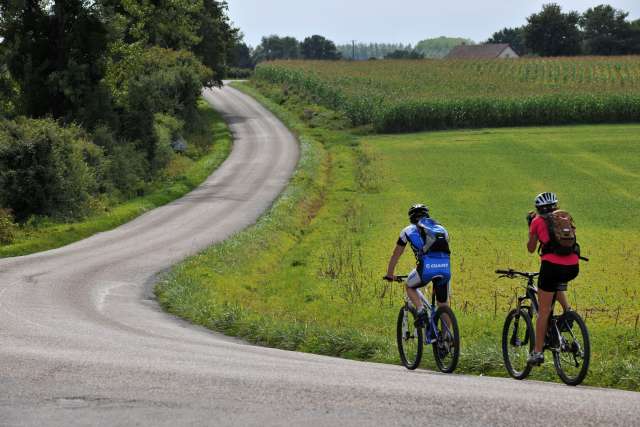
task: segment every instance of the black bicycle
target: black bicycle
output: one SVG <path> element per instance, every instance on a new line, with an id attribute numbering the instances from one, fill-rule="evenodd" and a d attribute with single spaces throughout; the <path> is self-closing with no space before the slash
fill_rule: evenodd
<path id="1" fill-rule="evenodd" d="M 510 376 L 516 379 L 524 379 L 530 374 L 532 366 L 527 363 L 528 356 L 535 346 L 535 333 L 532 319 L 538 312 L 537 289 L 534 283 L 534 279 L 540 273 L 521 272 L 510 269 L 508 270 L 495 270 L 501 277 L 512 279 L 518 277 L 526 279 L 525 294 L 517 298 L 517 307 L 510 311 L 505 320 L 502 337 L 502 349 L 505 366 Z M 588 331 L 584 321 L 578 313 L 570 311 L 558 316 L 553 314 L 556 297 L 554 293 L 549 323 L 544 344 L 543 351 L 548 350 L 552 351 L 555 370 L 565 384 L 575 386 L 580 384 L 587 375 L 590 359 L 590 341 Z"/>
<path id="2" fill-rule="evenodd" d="M 458 362 L 460 350 L 460 340 L 457 319 L 449 306 L 442 306 L 435 309 L 435 293 L 432 292 L 431 304 L 426 298 L 421 291 L 416 289 L 428 313 L 426 326 L 418 328 L 414 325 L 417 317 L 417 310 L 406 295 L 405 302 L 400 310 L 397 321 L 397 344 L 402 363 L 407 369 L 414 370 L 420 365 L 424 344 L 431 344 L 436 364 L 439 370 L 444 373 L 450 373 L 454 371 Z M 396 282 L 403 282 L 408 276 L 396 276 Z"/>

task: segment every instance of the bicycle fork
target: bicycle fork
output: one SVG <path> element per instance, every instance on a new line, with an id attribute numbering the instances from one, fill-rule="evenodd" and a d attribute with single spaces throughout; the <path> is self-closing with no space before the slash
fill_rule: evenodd
<path id="1" fill-rule="evenodd" d="M 413 338 L 412 331 L 415 331 L 415 327 L 411 322 L 410 315 L 409 317 L 409 312 L 414 310 L 407 301 L 406 307 L 403 318 L 402 325 L 403 338 L 406 340 Z"/>
<path id="2" fill-rule="evenodd" d="M 519 330 L 520 312 L 524 309 L 529 309 L 521 303 L 529 297 L 519 297 L 518 300 L 516 316 L 515 315 L 513 332 L 509 343 L 513 346 L 518 347 L 527 345 L 530 338 L 529 335 L 529 331 L 527 330 L 527 334 L 525 337 L 524 341 L 521 341 L 518 335 Z"/>

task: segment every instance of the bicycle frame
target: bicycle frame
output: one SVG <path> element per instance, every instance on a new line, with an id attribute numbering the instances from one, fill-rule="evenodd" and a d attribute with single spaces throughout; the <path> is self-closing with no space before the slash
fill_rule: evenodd
<path id="1" fill-rule="evenodd" d="M 557 320 L 554 316 L 554 309 L 556 300 L 557 292 L 555 292 L 552 300 L 547 329 L 545 336 L 545 340 L 543 348 L 558 352 L 562 350 L 564 340 L 557 326 Z M 518 297 L 517 309 L 528 308 L 530 307 L 522 304 L 527 300 L 531 300 L 531 309 L 536 316 L 538 315 L 539 311 L 538 294 L 538 290 L 534 283 L 534 280 L 537 275 L 536 273 L 528 273 L 527 275 L 519 274 L 521 276 L 526 278 L 527 280 L 525 295 Z M 514 276 L 507 274 L 506 277 L 514 277 Z M 570 331 L 572 337 L 574 332 Z"/>
<path id="2" fill-rule="evenodd" d="M 531 307 L 534 313 L 537 315 L 539 311 L 539 306 L 537 298 L 538 291 L 534 284 L 534 280 L 535 276 L 531 276 L 527 278 L 527 282 L 525 294 L 526 295 L 518 297 L 518 309 L 522 308 L 522 303 L 527 300 L 531 300 Z"/>
<path id="3" fill-rule="evenodd" d="M 428 312 L 429 325 L 433 333 L 436 340 L 441 338 L 434 320 L 435 314 L 435 294 L 436 293 L 432 292 L 431 302 L 429 302 L 420 289 L 415 289 L 419 296 L 421 301 Z M 407 295 L 405 295 L 405 302 L 408 307 L 415 308 L 413 304 Z M 443 322 L 443 327 L 446 331 L 450 333 L 449 326 L 447 322 Z M 431 344 L 427 342 L 427 335 L 425 332 L 424 336 L 425 344 Z M 434 283 L 430 283 L 432 287 Z M 426 324 L 425 329 L 426 331 Z"/>

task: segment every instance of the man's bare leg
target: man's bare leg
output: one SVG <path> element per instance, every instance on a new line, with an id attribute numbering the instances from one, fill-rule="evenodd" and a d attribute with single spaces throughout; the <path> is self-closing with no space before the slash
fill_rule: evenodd
<path id="1" fill-rule="evenodd" d="M 417 290 L 412 288 L 408 286 L 405 286 L 407 294 L 410 300 L 416 308 L 419 311 L 423 309 L 423 304 L 417 291 Z"/>

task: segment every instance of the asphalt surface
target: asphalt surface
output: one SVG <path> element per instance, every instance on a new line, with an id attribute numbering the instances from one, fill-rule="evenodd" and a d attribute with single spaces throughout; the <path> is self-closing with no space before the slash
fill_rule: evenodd
<path id="1" fill-rule="evenodd" d="M 205 96 L 225 116 L 236 138 L 230 158 L 202 186 L 180 200 L 146 214 L 117 229 L 56 250 L 25 257 L 0 260 L 0 426 L 150 425 L 155 426 L 198 425 L 422 425 L 639 425 L 640 393 L 481 377 L 439 374 L 425 371 L 410 372 L 401 367 L 352 361 L 251 346 L 191 325 L 162 312 L 151 294 L 157 275 L 185 257 L 253 223 L 284 188 L 298 160 L 298 150 L 294 137 L 268 112 L 251 99 L 230 88 L 206 92 Z"/>

